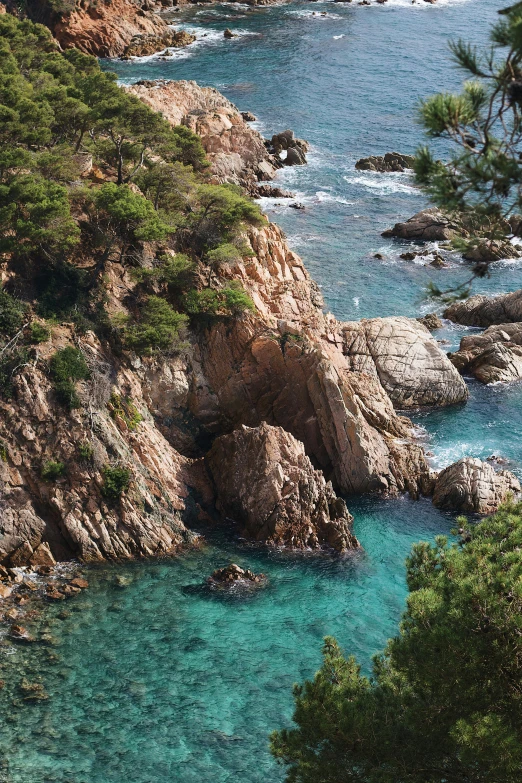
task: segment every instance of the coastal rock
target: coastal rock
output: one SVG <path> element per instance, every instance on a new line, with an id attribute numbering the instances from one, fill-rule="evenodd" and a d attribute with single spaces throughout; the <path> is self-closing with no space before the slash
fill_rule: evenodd
<path id="1" fill-rule="evenodd" d="M 416 320 L 424 326 L 430 331 L 438 330 L 443 326 L 442 322 L 436 313 L 430 313 L 416 319 Z"/>
<path id="2" fill-rule="evenodd" d="M 466 457 L 451 465 L 440 473 L 436 479 L 433 500 L 435 506 L 442 509 L 456 512 L 484 514 L 494 513 L 502 502 L 506 500 L 509 494 L 519 493 L 521 489 L 518 479 L 511 473 L 507 471 L 495 471 L 492 466 L 478 459 Z"/>
<path id="3" fill-rule="evenodd" d="M 377 375 L 383 387 L 394 404 L 400 408 L 409 408 L 422 406 L 447 405 L 465 401 L 468 397 L 466 384 L 426 328 L 416 320 L 402 317 L 392 317 L 380 319 L 371 319 L 343 324 L 344 350 L 353 371 Z"/>
<path id="4" fill-rule="evenodd" d="M 382 237 L 392 237 L 409 240 L 424 241 L 444 241 L 452 239 L 455 235 L 462 235 L 462 226 L 448 217 L 437 208 L 430 208 L 417 213 L 405 222 L 398 223 L 391 229 L 389 229 L 382 233 Z"/>
<path id="5" fill-rule="evenodd" d="M 161 34 L 138 35 L 134 37 L 125 49 L 122 55 L 124 58 L 148 56 L 167 48 L 181 48 L 189 45 L 195 41 L 197 37 L 183 30 L 177 31 L 168 29 Z"/>
<path id="6" fill-rule="evenodd" d="M 126 89 L 157 111 L 161 112 L 173 125 L 185 125 L 199 135 L 210 162 L 213 181 L 218 183 L 229 182 L 240 185 L 255 194 L 258 180 L 271 180 L 282 164 L 267 150 L 263 137 L 246 122 L 237 108 L 214 88 L 201 87 L 194 81 L 141 81 Z"/>
<path id="7" fill-rule="evenodd" d="M 98 57 L 118 57 L 132 53 L 152 53 L 163 49 L 168 46 L 184 45 L 181 37 L 170 28 L 165 21 L 152 11 L 142 9 L 132 0 L 111 0 L 110 4 L 105 2 L 76 4 L 72 12 L 59 15 L 48 21 L 54 36 L 63 48 L 75 48 Z M 32 15 L 38 14 L 38 9 L 32 12 L 33 3 L 29 3 L 29 10 Z"/>
<path id="8" fill-rule="evenodd" d="M 450 360 L 461 373 L 470 374 L 483 383 L 509 382 L 522 378 L 522 323 L 490 326 L 484 333 L 466 336 L 462 338 L 459 350 L 450 356 Z"/>
<path id="9" fill-rule="evenodd" d="M 270 152 L 278 158 L 280 158 L 285 166 L 302 165 L 306 164 L 306 153 L 309 147 L 307 142 L 301 139 L 296 139 L 293 130 L 286 130 L 278 134 L 273 135 L 269 145 Z M 286 151 L 286 156 L 281 159 L 281 152 Z"/>
<path id="10" fill-rule="evenodd" d="M 522 321 L 522 289 L 514 292 L 493 297 L 482 295 L 475 295 L 463 301 L 455 302 L 444 311 L 443 317 L 457 323 L 469 326 L 485 327 L 510 323 L 517 323 Z"/>
<path id="11" fill-rule="evenodd" d="M 355 165 L 356 169 L 362 171 L 369 171 L 385 173 L 398 172 L 403 172 L 408 169 L 412 169 L 415 157 L 410 155 L 405 155 L 395 152 L 387 153 L 383 156 L 371 156 L 358 160 Z"/>
<path id="12" fill-rule="evenodd" d="M 230 434 L 217 438 L 205 459 L 216 488 L 217 506 L 222 515 L 236 522 L 242 535 L 249 539 L 280 546 L 315 549 L 325 545 L 341 551 L 358 547 L 358 542 L 349 529 L 352 519 L 343 500 L 336 496 L 330 483 L 326 482 L 321 472 L 314 469 L 302 444 L 281 428 L 262 424 L 256 428 L 242 427 Z"/>
<path id="13" fill-rule="evenodd" d="M 492 240 L 482 238 L 473 243 L 471 247 L 464 252 L 463 257 L 466 260 L 481 263 L 490 263 L 502 259 L 513 259 L 521 257 L 522 253 L 512 244 L 508 241 Z"/>

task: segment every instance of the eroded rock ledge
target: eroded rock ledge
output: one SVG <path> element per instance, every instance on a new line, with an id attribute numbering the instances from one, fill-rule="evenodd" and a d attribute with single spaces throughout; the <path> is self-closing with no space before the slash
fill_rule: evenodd
<path id="1" fill-rule="evenodd" d="M 475 458 L 466 457 L 451 465 L 440 473 L 436 479 L 433 498 L 434 505 L 442 509 L 466 513 L 487 514 L 494 513 L 498 508 L 509 496 L 520 493 L 521 487 L 517 478 L 512 473 L 503 470 L 496 472 L 491 465 Z"/>

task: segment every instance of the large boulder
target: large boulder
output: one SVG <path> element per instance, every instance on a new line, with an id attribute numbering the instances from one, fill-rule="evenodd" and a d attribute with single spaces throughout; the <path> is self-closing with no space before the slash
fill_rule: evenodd
<path id="1" fill-rule="evenodd" d="M 475 242 L 464 252 L 463 257 L 465 260 L 480 263 L 491 263 L 498 260 L 505 259 L 515 259 L 521 257 L 522 253 L 512 244 L 506 240 L 493 240 L 482 238 Z"/>
<path id="2" fill-rule="evenodd" d="M 344 323 L 344 349 L 353 370 L 370 374 L 376 374 L 395 406 L 401 408 L 447 405 L 465 401 L 468 397 L 466 384 L 425 326 L 416 320 L 403 317 L 388 317 Z"/>
<path id="3" fill-rule="evenodd" d="M 255 428 L 243 426 L 228 435 L 217 438 L 205 459 L 216 489 L 217 505 L 223 516 L 236 522 L 242 535 L 251 540 L 260 541 L 275 545 L 314 549 L 326 546 L 341 551 L 358 547 L 357 540 L 351 531 L 352 518 L 343 500 L 336 496 L 330 483 L 325 481 L 323 474 L 314 468 L 306 455 L 303 444 L 281 428 L 263 423 Z"/>
<path id="4" fill-rule="evenodd" d="M 522 321 L 522 289 L 513 292 L 493 297 L 489 297 L 485 295 L 476 295 L 465 300 L 453 303 L 444 312 L 444 317 L 456 323 L 469 326 L 486 327 L 497 324 L 516 323 Z"/>
<path id="5" fill-rule="evenodd" d="M 394 237 L 407 240 L 426 241 L 445 241 L 450 240 L 458 235 L 462 235 L 462 226 L 452 219 L 436 208 L 430 208 L 417 213 L 405 222 L 398 223 L 392 228 L 387 230 L 382 233 L 382 237 Z"/>
<path id="6" fill-rule="evenodd" d="M 452 363 L 462 373 L 472 375 L 485 384 L 514 381 L 522 378 L 522 323 L 490 326 L 484 333 L 469 335 L 462 338 L 459 350 L 450 356 Z"/>
<path id="7" fill-rule="evenodd" d="M 356 170 L 385 173 L 398 172 L 402 172 L 408 169 L 412 169 L 415 160 L 414 156 L 406 155 L 396 152 L 387 153 L 383 156 L 371 156 L 358 160 L 355 165 Z"/>
<path id="8" fill-rule="evenodd" d="M 518 479 L 508 471 L 495 471 L 492 466 L 476 458 L 466 457 L 448 467 L 439 474 L 435 482 L 433 501 L 434 505 L 441 509 L 457 512 L 484 514 L 494 513 L 502 502 L 511 494 L 519 493 L 521 489 Z"/>

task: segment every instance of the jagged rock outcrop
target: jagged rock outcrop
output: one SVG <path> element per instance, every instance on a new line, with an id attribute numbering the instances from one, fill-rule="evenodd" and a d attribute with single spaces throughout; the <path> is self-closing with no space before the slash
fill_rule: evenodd
<path id="1" fill-rule="evenodd" d="M 486 327 L 510 323 L 517 323 L 522 321 L 522 289 L 513 292 L 492 297 L 484 295 L 475 295 L 463 301 L 455 302 L 444 311 L 444 317 L 456 323 L 469 326 Z"/>
<path id="2" fill-rule="evenodd" d="M 402 317 L 378 318 L 343 324 L 344 347 L 351 369 L 371 375 L 375 374 L 392 401 L 399 409 L 433 405 L 447 405 L 464 401 L 469 397 L 465 383 L 424 325 L 415 320 Z"/>
<path id="3" fill-rule="evenodd" d="M 436 507 L 446 510 L 465 513 L 489 514 L 495 512 L 501 503 L 505 501 L 509 494 L 519 493 L 522 489 L 518 480 L 512 473 L 503 470 L 496 472 L 491 465 L 483 462 L 479 459 L 467 457 L 451 465 L 440 473 L 436 479 L 433 497 L 433 502 Z"/>
<path id="4" fill-rule="evenodd" d="M 56 560 L 78 556 L 86 560 L 113 559 L 172 552 L 193 538 L 181 520 L 189 490 L 184 471 L 190 462 L 174 450 L 160 433 L 142 401 L 139 383 L 130 371 L 124 370 L 110 379 L 103 374 L 116 369 L 112 358 L 105 355 L 93 334 L 89 332 L 79 343 L 93 369 L 91 380 L 84 383 L 80 393 L 84 408 L 66 416 L 56 400 L 45 370 L 46 358 L 69 336 L 61 329 L 55 340 L 40 347 L 38 359 L 15 379 L 15 400 L 0 400 L 0 438 L 5 450 L 5 459 L 0 461 L 0 560 L 21 546 L 40 554 L 42 541 L 47 542 Z M 103 467 L 124 464 L 131 474 L 131 488 L 116 502 L 109 502 L 103 495 Z M 143 418 L 135 428 L 119 416 L 111 416 L 105 404 L 112 388 L 130 396 Z M 42 469 L 48 461 L 61 462 L 64 467 L 63 474 L 54 481 L 44 479 Z M 93 456 L 83 460 L 78 448 L 81 443 L 88 443 Z"/>
<path id="5" fill-rule="evenodd" d="M 426 241 L 442 241 L 451 240 L 453 237 L 462 235 L 462 228 L 461 224 L 455 221 L 436 208 L 430 208 L 417 213 L 408 220 L 404 222 L 399 222 L 392 228 L 387 230 L 382 233 L 382 237 L 394 237 L 407 240 Z"/>
<path id="6" fill-rule="evenodd" d="M 462 338 L 459 350 L 450 356 L 450 360 L 461 373 L 472 375 L 485 384 L 500 382 L 509 382 L 522 378 L 522 323 L 490 326 L 485 332 L 466 336 Z"/>
<path id="7" fill-rule="evenodd" d="M 151 4 L 136 0 L 111 0 L 111 2 L 76 2 L 62 13 L 51 10 L 44 14 L 45 4 L 29 0 L 28 11 L 31 17 L 48 24 L 59 43 L 65 48 L 74 47 L 98 57 L 115 57 L 150 54 L 172 46 L 183 46 L 193 41 L 194 37 L 182 32 L 177 34 L 164 20 L 151 10 Z"/>
<path id="8" fill-rule="evenodd" d="M 350 529 L 351 517 L 343 500 L 336 496 L 330 483 L 326 482 L 321 472 L 314 469 L 302 444 L 280 427 L 273 427 L 264 423 L 256 428 L 243 427 L 217 439 L 205 459 L 216 489 L 217 507 L 224 516 L 234 521 L 245 538 L 275 545 L 314 549 L 327 545 L 339 551 L 355 548 L 359 545 Z"/>
<path id="9" fill-rule="evenodd" d="M 174 125 L 185 125 L 199 135 L 211 163 L 213 178 L 217 183 L 228 182 L 241 185 L 250 191 L 255 192 L 257 180 L 271 180 L 282 163 L 267 151 L 263 137 L 244 120 L 241 113 L 233 104 L 214 88 L 199 86 L 195 81 L 142 81 L 127 89 L 164 116 Z"/>
<path id="10" fill-rule="evenodd" d="M 413 168 L 415 157 L 410 155 L 405 155 L 395 152 L 387 153 L 383 156 L 371 156 L 358 160 L 355 165 L 355 170 L 378 172 L 383 173 L 402 172 Z"/>

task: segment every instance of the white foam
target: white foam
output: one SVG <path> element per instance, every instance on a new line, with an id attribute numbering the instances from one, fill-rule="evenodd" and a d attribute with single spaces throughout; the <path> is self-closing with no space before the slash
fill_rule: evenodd
<path id="1" fill-rule="evenodd" d="M 287 11 L 288 15 L 297 16 L 303 18 L 311 18 L 319 20 L 330 19 L 339 20 L 344 18 L 337 14 L 326 12 L 320 12 L 308 10 L 291 10 Z"/>
<path id="2" fill-rule="evenodd" d="M 334 35 L 333 38 L 334 40 L 338 40 L 343 38 L 346 36 L 343 34 L 339 34 L 341 35 Z"/>
<path id="3" fill-rule="evenodd" d="M 354 172 L 344 176 L 343 179 L 351 185 L 359 185 L 373 192 L 377 195 L 387 196 L 394 193 L 404 193 L 410 195 L 419 195 L 419 189 L 411 184 L 411 175 L 403 173 L 386 173 L 366 172 L 362 173 Z"/>

